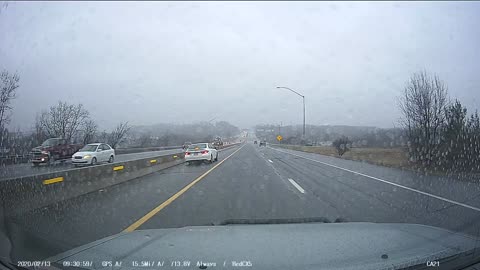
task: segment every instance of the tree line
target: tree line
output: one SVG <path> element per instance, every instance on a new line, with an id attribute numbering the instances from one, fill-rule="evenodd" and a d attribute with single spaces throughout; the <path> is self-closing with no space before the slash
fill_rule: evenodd
<path id="1" fill-rule="evenodd" d="M 0 156 L 15 155 L 23 155 L 28 154 L 33 147 L 37 146 L 48 138 L 55 137 L 61 137 L 72 143 L 86 144 L 97 141 L 109 143 L 114 149 L 123 142 L 131 127 L 128 122 L 124 122 L 118 123 L 112 131 L 108 132 L 106 130 L 100 131 L 97 125 L 90 115 L 87 109 L 81 104 L 71 104 L 61 101 L 45 110 L 42 111 L 37 115 L 32 132 L 23 132 L 19 130 L 10 130 L 6 127 L 9 123 L 11 119 L 12 103 L 16 96 L 16 92 L 19 87 L 20 78 L 17 73 L 13 73 L 3 70 L 0 74 Z"/>
<path id="2" fill-rule="evenodd" d="M 23 132 L 19 130 L 11 131 L 2 126 L 1 131 L 1 144 L 6 153 L 2 155 L 25 155 L 29 153 L 32 148 L 39 145 L 44 141 L 49 138 L 57 137 L 66 139 L 68 143 L 85 144 L 96 142 L 105 142 L 109 144 L 114 148 L 117 148 L 119 144 L 123 142 L 131 128 L 128 122 L 124 122 L 118 123 L 112 131 L 108 132 L 105 130 L 99 131 L 98 126 L 82 104 L 70 104 L 66 102 L 60 101 L 55 105 L 51 105 L 48 110 L 44 110 L 37 115 L 32 132 Z"/>
<path id="3" fill-rule="evenodd" d="M 67 102 L 59 101 L 58 104 L 52 106 L 47 110 L 42 111 L 36 118 L 35 123 L 35 134 L 39 141 L 43 141 L 47 138 L 56 137 L 60 137 L 65 139 L 69 142 L 82 144 L 86 144 L 99 141 L 108 143 L 115 149 L 124 139 L 131 127 L 127 122 L 118 123 L 114 129 L 110 132 L 98 130 L 98 126 L 91 117 L 87 109 L 81 104 L 68 104 Z"/>
<path id="4" fill-rule="evenodd" d="M 31 132 L 23 132 L 19 130 L 10 130 L 5 127 L 10 121 L 12 102 L 16 97 L 16 92 L 19 87 L 19 74 L 11 74 L 6 71 L 1 71 L 0 76 L 0 156 L 19 155 L 27 155 L 32 148 L 39 145 L 48 138 L 56 137 L 65 138 L 69 143 L 85 144 L 96 142 L 105 142 L 116 148 L 120 145 L 124 147 L 151 147 L 181 145 L 186 142 L 212 141 L 216 137 L 229 138 L 239 134 L 239 128 L 225 121 L 218 121 L 214 124 L 207 122 L 180 125 L 166 124 L 154 125 L 143 130 L 139 127 L 133 127 L 127 122 L 119 122 L 112 131 L 101 130 L 86 108 L 81 104 L 73 104 L 61 101 L 39 112 L 36 117 Z"/>
<path id="5" fill-rule="evenodd" d="M 469 114 L 466 107 L 457 99 L 453 100 L 449 98 L 447 84 L 436 75 L 431 75 L 424 71 L 413 74 L 404 89 L 398 103 L 402 116 L 401 122 L 408 142 L 408 153 L 411 161 L 421 166 L 429 169 L 456 172 L 480 172 L 480 123 L 478 111 Z"/>
<path id="6" fill-rule="evenodd" d="M 129 144 L 134 147 L 139 147 L 172 146 L 178 146 L 183 144 L 186 142 L 212 142 L 216 137 L 220 137 L 225 140 L 236 136 L 240 133 L 240 129 L 226 121 L 219 121 L 215 123 L 207 122 L 202 122 L 183 124 L 166 124 L 166 123 L 148 126 L 137 126 L 131 133 Z"/>

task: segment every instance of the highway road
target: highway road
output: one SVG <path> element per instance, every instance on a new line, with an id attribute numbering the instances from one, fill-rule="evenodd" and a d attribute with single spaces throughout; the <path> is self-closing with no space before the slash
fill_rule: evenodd
<path id="1" fill-rule="evenodd" d="M 17 240 L 14 255 L 27 259 L 43 258 L 104 237 L 124 231 L 215 224 L 228 219 L 325 217 L 331 220 L 342 218 L 349 222 L 416 223 L 440 227 L 477 236 L 479 235 L 480 208 L 480 188 L 478 184 L 454 181 L 435 177 L 423 177 L 411 172 L 307 153 L 255 145 L 251 141 L 239 146 L 226 149 L 220 153 L 218 162 L 211 164 L 188 165 L 183 164 L 95 192 L 30 212 L 25 215 L 7 217 L 7 229 Z"/>
<path id="2" fill-rule="evenodd" d="M 0 165 L 0 181 L 7 179 L 33 175 L 61 171 L 68 169 L 74 169 L 74 167 L 71 163 L 69 159 L 64 162 L 57 162 L 55 165 L 49 166 L 42 165 L 38 167 L 34 167 L 29 163 L 10 165 Z M 122 162 L 139 159 L 152 157 L 167 154 L 179 153 L 177 152 L 182 150 L 180 149 L 173 149 L 169 150 L 165 150 L 145 152 L 135 153 L 116 155 L 115 162 Z"/>

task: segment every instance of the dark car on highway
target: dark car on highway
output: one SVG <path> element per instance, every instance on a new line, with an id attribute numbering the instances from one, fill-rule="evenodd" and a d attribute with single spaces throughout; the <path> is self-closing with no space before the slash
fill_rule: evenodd
<path id="1" fill-rule="evenodd" d="M 266 146 L 267 142 L 265 140 L 261 140 L 263 141 L 260 141 L 259 146 L 261 147 L 262 146 Z"/>
<path id="2" fill-rule="evenodd" d="M 60 138 L 50 138 L 45 141 L 39 146 L 32 149 L 30 153 L 31 157 L 31 162 L 34 166 L 38 166 L 40 164 L 52 164 L 58 160 L 66 160 L 71 158 L 73 154 L 77 152 L 83 145 L 77 144 L 72 144 L 68 143 L 66 139 Z"/>

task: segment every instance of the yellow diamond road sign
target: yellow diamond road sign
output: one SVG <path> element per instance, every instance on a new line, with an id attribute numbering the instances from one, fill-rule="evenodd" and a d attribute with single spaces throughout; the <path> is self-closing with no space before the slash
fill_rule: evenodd
<path id="1" fill-rule="evenodd" d="M 278 141 L 280 141 L 284 138 L 280 135 L 279 135 L 276 137 Z"/>

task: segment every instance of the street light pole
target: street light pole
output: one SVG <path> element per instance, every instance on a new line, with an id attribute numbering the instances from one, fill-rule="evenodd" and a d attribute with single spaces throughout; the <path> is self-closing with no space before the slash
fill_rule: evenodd
<path id="1" fill-rule="evenodd" d="M 305 134 L 306 128 L 306 122 L 305 117 L 306 113 L 305 104 L 305 96 L 287 87 L 282 87 L 278 86 L 275 88 L 280 89 L 286 89 L 296 94 L 301 97 L 302 97 L 303 103 L 303 140 L 307 139 L 306 138 Z"/>
<path id="2" fill-rule="evenodd" d="M 305 104 L 305 96 L 302 96 L 303 102 L 303 139 L 305 142 L 306 138 L 306 122 L 305 117 L 306 113 Z"/>

